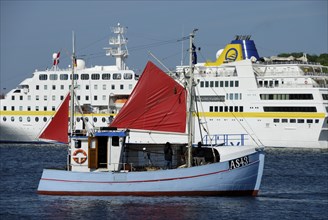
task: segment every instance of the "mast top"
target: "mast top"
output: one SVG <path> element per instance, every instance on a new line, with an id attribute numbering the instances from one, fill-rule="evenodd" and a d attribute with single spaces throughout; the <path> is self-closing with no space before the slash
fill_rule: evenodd
<path id="1" fill-rule="evenodd" d="M 126 47 L 128 40 L 124 36 L 125 32 L 126 34 L 127 29 L 126 27 L 122 27 L 120 23 L 118 23 L 116 27 L 111 27 L 111 31 L 117 36 L 109 39 L 109 45 L 113 46 L 112 47 L 104 48 L 106 51 L 106 56 L 111 56 L 115 57 L 116 61 L 116 65 L 119 70 L 123 70 L 127 69 L 127 67 L 125 61 L 129 54 L 128 52 L 127 45 Z"/>

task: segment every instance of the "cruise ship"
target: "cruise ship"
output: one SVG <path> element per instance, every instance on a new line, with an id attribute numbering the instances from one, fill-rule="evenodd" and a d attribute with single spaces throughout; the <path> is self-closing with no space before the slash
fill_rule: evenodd
<path id="1" fill-rule="evenodd" d="M 198 112 L 195 112 L 195 139 L 201 139 L 204 144 L 212 144 L 239 145 L 256 144 L 268 147 L 323 148 L 328 148 L 328 67 L 315 63 L 308 63 L 305 57 L 298 59 L 291 58 L 285 59 L 275 57 L 268 59 L 261 58 L 258 53 L 254 41 L 248 36 L 237 36 L 223 49 L 219 50 L 214 62 L 197 63 L 194 67 L 197 100 L 196 105 Z M 112 30 L 117 35 L 109 41 L 111 47 L 107 49 L 106 55 L 116 57 L 116 66 L 98 66 L 86 68 L 83 60 L 77 60 L 77 66 L 74 74 L 76 85 L 76 95 L 80 108 L 75 126 L 82 131 L 99 127 L 106 127 L 123 105 L 137 82 L 138 78 L 134 72 L 126 67 L 125 60 L 129 54 L 126 45 L 127 41 L 124 36 L 125 29 L 119 25 Z M 54 65 L 52 69 L 34 72 L 33 77 L 25 80 L 15 89 L 11 91 L 1 100 L 0 125 L 0 142 L 40 142 L 39 136 L 47 123 L 51 118 L 69 90 L 71 68 L 64 70 L 59 69 L 57 64 L 58 54 L 54 54 Z M 190 66 L 178 66 L 175 72 L 168 73 L 177 80 L 189 71 Z M 207 133 L 213 129 L 217 133 Z"/>
<path id="2" fill-rule="evenodd" d="M 28 78 L 21 82 L 18 87 L 5 94 L 5 98 L 0 100 L 0 142 L 42 142 L 39 136 L 46 125 L 52 118 L 60 104 L 68 93 L 71 85 L 72 65 L 65 69 L 59 68 L 60 53 L 53 53 L 53 68 L 42 71 L 35 71 L 30 79 Z M 86 67 L 85 61 L 77 58 L 74 73 L 75 89 L 76 99 L 79 104 L 79 116 L 75 125 L 77 129 L 83 129 L 95 127 L 102 127 L 108 124 L 123 105 L 137 82 L 138 77 L 135 72 L 129 69 L 126 64 L 126 60 L 128 56 L 127 39 L 125 38 L 126 28 L 119 24 L 115 27 L 111 27 L 114 36 L 109 39 L 109 47 L 105 48 L 107 56 L 113 56 L 116 60 L 116 65 Z M 84 120 L 80 120 L 83 116 Z"/>
<path id="3" fill-rule="evenodd" d="M 195 72 L 198 86 L 196 92 L 198 96 L 197 104 L 199 113 L 196 122 L 200 126 L 195 126 L 196 134 L 200 135 L 204 143 L 214 143 L 219 144 L 223 142 L 227 145 L 242 145 L 246 143 L 254 143 L 268 147 L 322 148 L 328 148 L 328 67 L 315 63 L 308 63 L 306 56 L 296 59 L 292 57 L 286 58 L 275 57 L 267 58 L 260 58 L 254 42 L 249 36 L 237 36 L 234 40 L 223 49 L 218 51 L 216 61 L 195 64 Z M 176 75 L 181 75 L 188 71 L 188 66 L 177 67 Z M 207 130 L 215 130 L 216 134 L 208 134 Z M 242 135 L 242 139 L 236 140 L 235 137 Z"/>

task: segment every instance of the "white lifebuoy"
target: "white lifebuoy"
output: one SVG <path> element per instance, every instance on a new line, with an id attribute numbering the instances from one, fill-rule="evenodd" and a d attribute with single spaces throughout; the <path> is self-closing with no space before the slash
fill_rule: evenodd
<path id="1" fill-rule="evenodd" d="M 79 164 L 83 164 L 87 159 L 87 154 L 83 149 L 79 149 L 75 151 L 74 151 L 73 155 L 73 159 L 75 162 Z M 78 155 L 81 154 L 83 155 Z"/>

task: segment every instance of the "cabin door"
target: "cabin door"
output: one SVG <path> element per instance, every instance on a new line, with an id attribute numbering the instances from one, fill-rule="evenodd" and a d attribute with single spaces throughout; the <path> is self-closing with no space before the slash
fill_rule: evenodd
<path id="1" fill-rule="evenodd" d="M 99 138 L 98 136 L 98 156 L 98 168 L 108 168 L 108 137 L 103 136 L 105 137 L 100 136 Z"/>
<path id="2" fill-rule="evenodd" d="M 89 137 L 88 140 L 88 168 L 95 169 L 99 168 L 98 167 L 98 139 L 95 137 Z"/>

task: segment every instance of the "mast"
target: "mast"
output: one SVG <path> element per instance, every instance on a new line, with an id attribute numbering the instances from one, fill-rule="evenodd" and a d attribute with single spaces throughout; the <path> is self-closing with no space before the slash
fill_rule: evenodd
<path id="1" fill-rule="evenodd" d="M 75 35 L 73 30 L 72 35 L 72 66 L 71 79 L 70 96 L 70 135 L 73 135 L 74 127 L 74 78 L 75 60 L 76 60 L 75 55 Z"/>
<path id="2" fill-rule="evenodd" d="M 193 43 L 195 32 L 199 29 L 194 29 L 192 33 L 190 33 L 189 40 L 190 38 L 189 53 L 190 51 L 189 68 L 189 74 L 187 82 L 188 86 L 189 96 L 189 101 L 188 122 L 188 158 L 187 163 L 188 161 L 188 167 L 192 167 L 192 145 L 194 142 L 194 123 L 193 114 L 195 110 L 194 95 L 194 77 L 193 70 L 194 66 L 193 61 L 193 52 L 194 54 Z"/>

